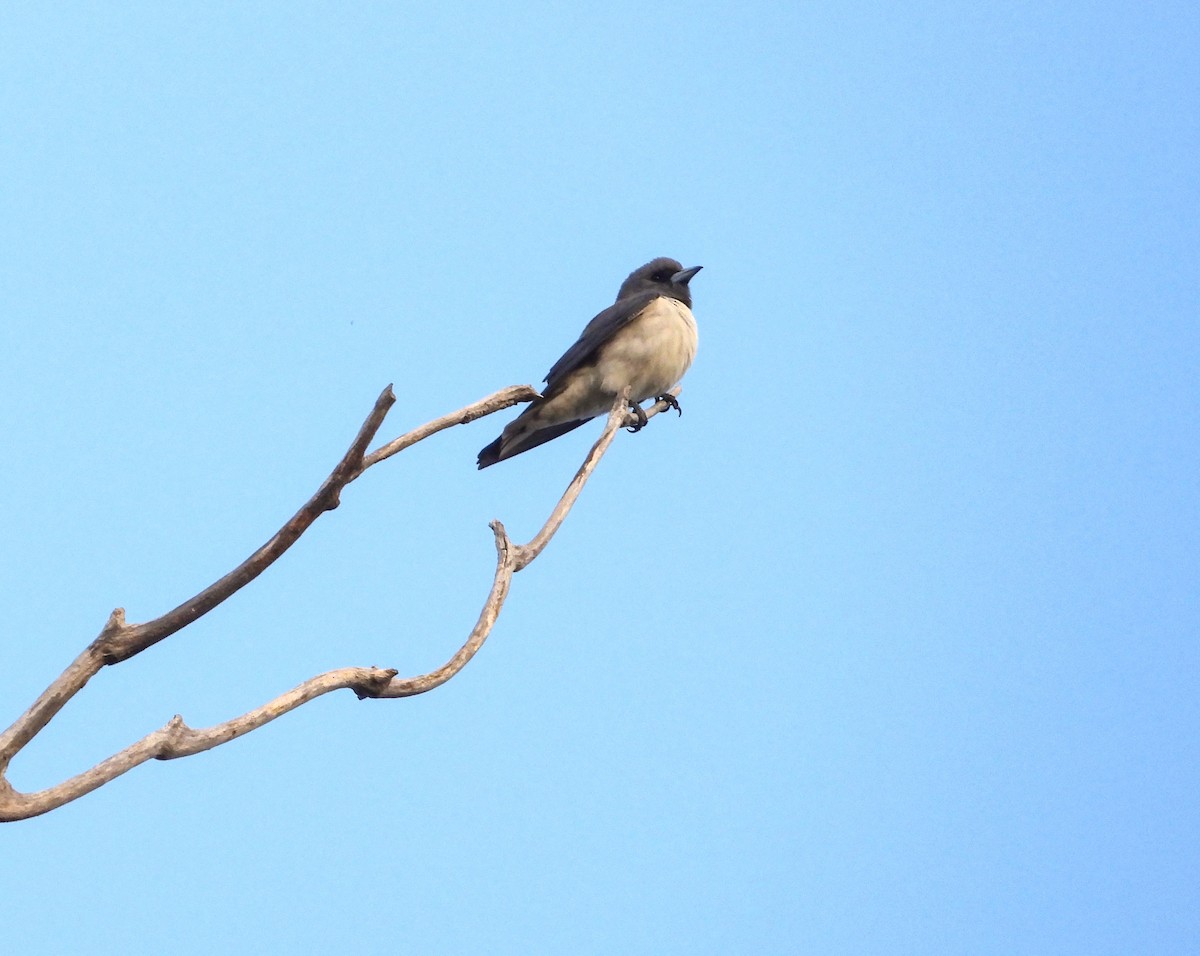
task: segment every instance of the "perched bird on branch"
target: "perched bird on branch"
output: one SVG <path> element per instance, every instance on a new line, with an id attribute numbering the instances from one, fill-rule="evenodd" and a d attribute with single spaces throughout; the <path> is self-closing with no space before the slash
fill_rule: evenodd
<path id="1" fill-rule="evenodd" d="M 694 359 L 698 342 L 697 326 L 692 313 L 689 282 L 702 267 L 685 268 L 671 258 L 658 258 L 632 272 L 622 284 L 614 304 L 592 318 L 579 338 L 549 370 L 542 398 L 532 401 L 498 438 L 479 452 L 477 465 L 481 469 L 545 443 L 609 411 L 621 390 L 630 385 L 632 408 L 644 425 L 645 418 L 639 403 L 654 397 L 679 410 L 678 402 L 667 392 L 682 378 Z"/>

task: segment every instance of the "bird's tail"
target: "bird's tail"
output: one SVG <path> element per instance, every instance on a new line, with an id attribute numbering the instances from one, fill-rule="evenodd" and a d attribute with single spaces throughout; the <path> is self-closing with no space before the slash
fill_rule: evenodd
<path id="1" fill-rule="evenodd" d="M 531 406 L 506 427 L 500 436 L 480 451 L 477 460 L 477 468 L 483 469 L 556 438 L 590 421 L 591 417 L 539 427 L 536 422 L 537 406 Z"/>

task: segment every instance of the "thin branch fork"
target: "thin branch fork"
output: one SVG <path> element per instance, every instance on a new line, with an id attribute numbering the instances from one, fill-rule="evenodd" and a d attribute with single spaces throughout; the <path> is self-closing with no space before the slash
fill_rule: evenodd
<path id="1" fill-rule="evenodd" d="M 539 556 L 562 523 L 620 428 L 634 423 L 626 389 L 613 405 L 604 429 L 540 531 L 526 545 L 513 544 L 499 520 L 490 522 L 498 559 L 492 585 L 478 619 L 463 645 L 438 669 L 416 677 L 400 678 L 397 670 L 354 666 L 320 674 L 245 714 L 206 729 L 190 729 L 178 714 L 164 726 L 82 773 L 42 791 L 25 794 L 14 789 L 6 778 L 12 760 L 104 666 L 128 660 L 208 613 L 262 573 L 291 547 L 321 514 L 338 507 L 342 490 L 370 467 L 443 430 L 539 397 L 531 386 L 511 386 L 417 428 L 366 453 L 396 399 L 390 385 L 382 391 L 350 447 L 314 495 L 267 542 L 233 570 L 182 604 L 156 619 L 138 624 L 127 624 L 122 607 L 114 610 L 98 636 L 0 737 L 0 822 L 25 819 L 51 811 L 100 787 L 149 759 L 173 759 L 202 752 L 237 738 L 318 697 L 342 688 L 354 691 L 359 698 L 401 698 L 426 693 L 451 679 L 471 660 L 489 636 L 510 589 L 512 577 Z M 647 419 L 671 407 L 663 400 L 644 411 Z"/>

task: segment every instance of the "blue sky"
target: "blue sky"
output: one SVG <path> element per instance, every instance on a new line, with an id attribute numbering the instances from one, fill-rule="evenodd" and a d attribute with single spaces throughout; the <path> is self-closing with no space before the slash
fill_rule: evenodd
<path id="1" fill-rule="evenodd" d="M 984 4 L 552 6 L 31 4 L 0 14 L 0 301 L 0 401 L 4 409 L 0 569 L 6 618 L 0 723 L 16 717 L 122 605 L 135 621 L 162 614 L 243 559 L 316 490 L 387 382 L 398 395 L 384 438 L 510 384 L 535 383 L 634 267 L 659 254 L 706 267 L 692 285 L 702 344 L 675 416 L 619 438 L 560 534 L 519 577 L 490 642 L 464 673 L 429 696 L 387 703 L 328 696 L 235 743 L 187 760 L 147 765 L 53 814 L 0 828 L 0 907 L 20 952 L 302 952 L 334 947 L 427 953 L 1194 953 L 1200 942 L 1198 503 L 1200 16 L 1193 4 Z M 442 663 L 472 626 L 491 579 L 493 517 L 521 541 L 534 534 L 595 436 L 590 427 L 482 473 L 473 458 L 505 422 L 501 415 L 441 435 L 370 472 L 263 578 L 191 628 L 94 680 L 11 767 L 20 790 L 53 785 L 181 714 L 193 727 L 221 722 L 331 667 L 371 663 L 415 674 Z"/>

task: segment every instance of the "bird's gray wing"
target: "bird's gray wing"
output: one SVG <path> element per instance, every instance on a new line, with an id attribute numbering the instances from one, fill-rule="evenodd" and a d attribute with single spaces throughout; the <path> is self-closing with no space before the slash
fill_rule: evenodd
<path id="1" fill-rule="evenodd" d="M 659 293 L 651 291 L 623 298 L 594 317 L 585 328 L 579 338 L 556 362 L 545 377 L 547 395 L 571 372 L 585 365 L 594 358 L 599 348 L 613 336 L 618 330 L 627 325 L 651 302 L 658 297 Z"/>

